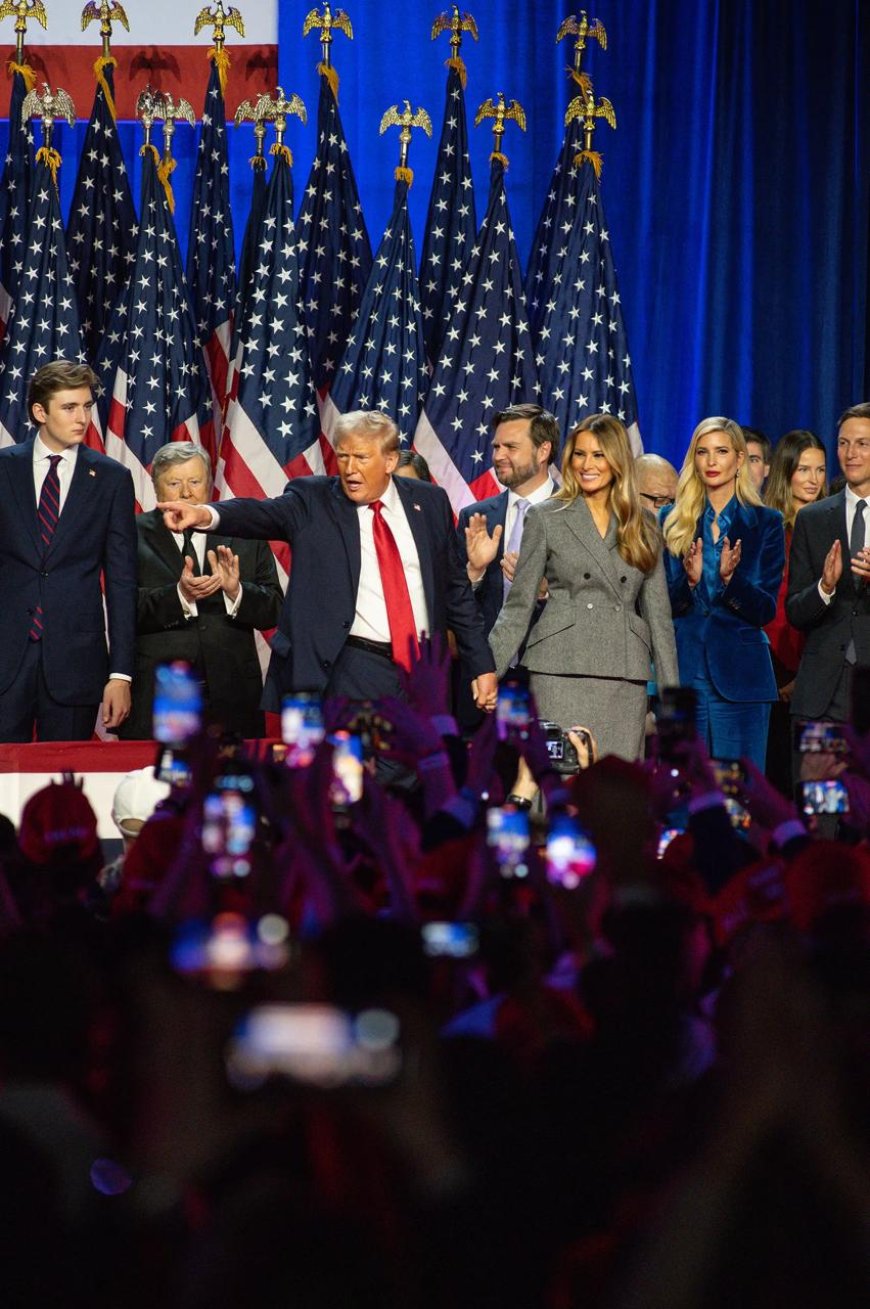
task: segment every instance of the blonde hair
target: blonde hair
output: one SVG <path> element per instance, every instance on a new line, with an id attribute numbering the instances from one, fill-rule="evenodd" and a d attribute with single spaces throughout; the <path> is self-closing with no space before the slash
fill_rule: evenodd
<path id="1" fill-rule="evenodd" d="M 384 456 L 397 452 L 400 447 L 400 436 L 398 427 L 392 418 L 383 412 L 372 410 L 348 411 L 339 417 L 334 425 L 333 438 L 336 447 L 345 436 L 355 436 L 369 440 L 378 440 L 380 447 L 380 451 Z"/>
<path id="2" fill-rule="evenodd" d="M 583 420 L 571 430 L 566 440 L 561 466 L 562 486 L 555 498 L 569 504 L 583 494 L 580 483 L 573 470 L 572 461 L 577 437 L 587 431 L 595 437 L 613 474 L 613 481 L 610 488 L 610 505 L 617 523 L 617 547 L 621 558 L 644 573 L 651 573 L 659 556 L 661 540 L 655 519 L 643 509 L 635 478 L 634 461 L 625 427 L 617 418 L 607 414 L 594 414 Z"/>
<path id="3" fill-rule="evenodd" d="M 734 452 L 744 457 L 736 475 L 735 492 L 740 503 L 760 506 L 762 502 L 750 475 L 746 440 L 741 427 L 734 420 L 718 416 L 703 419 L 695 428 L 679 475 L 675 504 L 664 521 L 663 528 L 665 544 L 669 552 L 676 557 L 683 558 L 695 538 L 698 519 L 703 511 L 707 500 L 707 491 L 695 468 L 695 451 L 701 438 L 714 432 L 722 432 L 729 437 Z"/>

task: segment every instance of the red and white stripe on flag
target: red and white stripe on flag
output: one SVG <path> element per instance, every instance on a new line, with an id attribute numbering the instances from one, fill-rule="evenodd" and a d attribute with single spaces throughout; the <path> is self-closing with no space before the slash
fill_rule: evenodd
<path id="1" fill-rule="evenodd" d="M 178 0 L 148 0 L 147 5 L 127 5 L 130 33 L 117 22 L 113 28 L 112 53 L 117 62 L 114 79 L 118 119 L 134 119 L 136 99 L 145 85 L 188 99 L 198 116 L 201 111 L 201 93 L 191 94 L 208 80 L 207 50 L 212 44 L 212 29 L 207 27 L 194 37 L 193 32 L 198 6 L 178 4 Z M 50 5 L 47 31 L 34 21 L 27 26 L 26 59 L 36 72 L 37 82 L 48 81 L 52 87 L 61 86 L 71 95 L 79 117 L 87 117 L 94 96 L 94 63 L 101 51 L 98 23 L 81 30 L 81 4 Z M 227 49 L 231 59 L 226 96 L 228 107 L 274 87 L 277 81 L 278 0 L 256 0 L 256 4 L 244 6 L 245 38 L 230 27 L 226 29 Z"/>

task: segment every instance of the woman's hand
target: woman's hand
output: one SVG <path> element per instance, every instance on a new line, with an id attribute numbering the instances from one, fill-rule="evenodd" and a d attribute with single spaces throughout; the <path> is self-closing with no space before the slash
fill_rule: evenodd
<path id="1" fill-rule="evenodd" d="M 703 543 L 701 538 L 697 538 L 692 543 L 684 558 L 684 565 L 690 587 L 694 588 L 700 580 L 703 568 Z"/>
<path id="2" fill-rule="evenodd" d="M 742 546 L 742 542 L 739 538 L 732 549 L 728 536 L 723 541 L 720 563 L 720 576 L 724 585 L 728 584 L 740 562 Z"/>

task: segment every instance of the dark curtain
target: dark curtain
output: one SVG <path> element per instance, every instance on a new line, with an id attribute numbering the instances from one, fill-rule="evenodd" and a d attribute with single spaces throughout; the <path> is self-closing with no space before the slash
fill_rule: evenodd
<path id="1" fill-rule="evenodd" d="M 696 421 L 721 412 L 761 428 L 774 438 L 792 426 L 808 426 L 830 441 L 840 409 L 870 395 L 867 299 L 870 228 L 870 4 L 863 0 L 604 0 L 589 10 L 608 29 L 608 50 L 591 45 L 588 65 L 597 91 L 615 105 L 619 130 L 599 126 L 595 145 L 604 153 L 603 191 L 628 331 L 645 445 L 679 462 Z M 377 244 L 389 215 L 398 153 L 395 131 L 380 138 L 378 128 L 383 110 L 406 97 L 430 110 L 436 137 L 412 143 L 411 215 L 419 254 L 443 101 L 448 38 L 428 39 L 438 5 L 348 2 L 356 39 L 335 38 L 334 59 L 341 74 L 340 105 L 372 241 Z M 563 114 L 572 90 L 564 71 L 573 59 L 570 40 L 556 48 L 554 36 L 569 7 L 560 0 L 468 0 L 480 29 L 480 43 L 465 39 L 469 116 L 500 89 L 525 106 L 528 134 L 510 128 L 503 147 L 511 161 L 506 183 L 515 231 L 524 261 L 561 141 Z M 301 27 L 312 0 L 281 0 L 279 24 L 281 82 L 306 100 L 309 126 L 293 122 L 290 133 L 297 198 L 304 187 L 314 150 L 319 46 L 314 35 L 302 40 Z M 231 129 L 231 165 L 237 244 L 241 241 L 250 193 L 251 130 Z M 186 247 L 195 142 L 192 128 L 178 127 L 177 224 Z M 63 154 L 62 200 L 69 205 L 84 126 L 56 133 Z M 471 128 L 478 211 L 484 212 L 491 132 Z M 138 191 L 139 127 L 122 126 L 122 140 Z M 201 84 L 187 95 L 199 114 L 206 83 L 205 62 Z"/>

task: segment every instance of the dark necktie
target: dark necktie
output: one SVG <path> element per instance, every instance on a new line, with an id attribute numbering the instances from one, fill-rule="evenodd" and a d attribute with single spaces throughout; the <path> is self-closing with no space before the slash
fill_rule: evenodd
<path id="1" fill-rule="evenodd" d="M 42 542 L 44 559 L 51 544 L 56 529 L 60 511 L 60 485 L 57 467 L 63 456 L 55 454 L 49 456 L 49 470 L 42 483 L 37 510 L 40 536 Z M 41 604 L 37 604 L 32 615 L 29 637 L 32 642 L 41 640 L 43 633 L 43 609 Z"/>
<path id="2" fill-rule="evenodd" d="M 382 515 L 382 501 L 376 501 L 369 505 L 374 515 L 373 535 L 387 612 L 394 661 L 408 671 L 419 652 L 416 628 L 410 595 L 401 556 L 393 534 Z"/>
<path id="3" fill-rule="evenodd" d="M 856 557 L 865 546 L 865 531 L 864 514 L 866 507 L 866 500 L 861 499 L 856 502 L 850 535 L 850 559 Z M 854 666 L 857 658 L 854 637 L 851 637 L 848 643 L 845 654 L 846 663 Z M 866 583 L 862 582 L 856 582 L 856 588 L 859 595 L 864 592 Z"/>
<path id="4" fill-rule="evenodd" d="M 193 544 L 193 528 L 188 528 L 183 531 L 183 543 L 182 552 L 183 556 L 190 558 L 192 562 L 194 575 L 201 575 L 201 570 L 196 550 Z"/>

